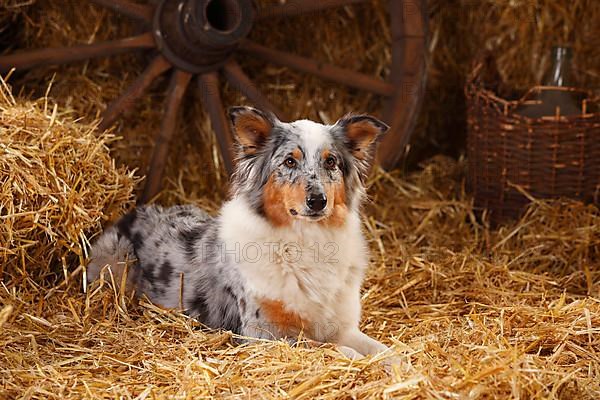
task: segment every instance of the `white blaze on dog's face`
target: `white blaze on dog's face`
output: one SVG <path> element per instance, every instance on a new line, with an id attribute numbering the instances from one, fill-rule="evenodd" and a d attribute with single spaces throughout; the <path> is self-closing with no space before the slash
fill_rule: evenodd
<path id="1" fill-rule="evenodd" d="M 277 118 L 250 107 L 235 107 L 230 110 L 230 118 L 240 146 L 238 163 L 234 177 L 234 190 L 237 195 L 244 195 L 255 209 L 275 226 L 286 226 L 299 219 L 334 226 L 344 225 L 348 211 L 357 207 L 364 189 L 362 180 L 372 154 L 375 140 L 388 129 L 387 125 L 372 117 L 364 115 L 346 116 L 333 125 L 325 125 L 306 120 L 301 120 L 289 123 L 280 122 Z"/>

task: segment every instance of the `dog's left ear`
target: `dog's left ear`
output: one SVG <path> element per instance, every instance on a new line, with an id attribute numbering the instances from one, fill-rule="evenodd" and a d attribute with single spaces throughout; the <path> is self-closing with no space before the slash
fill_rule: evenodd
<path id="1" fill-rule="evenodd" d="M 370 155 L 376 141 L 380 136 L 387 132 L 389 126 L 383 122 L 369 115 L 347 115 L 336 122 L 335 126 L 343 130 L 345 142 L 354 156 L 359 159 L 365 159 Z"/>
<path id="2" fill-rule="evenodd" d="M 242 148 L 243 153 L 247 155 L 255 154 L 260 147 L 265 143 L 270 134 L 274 124 L 273 117 L 255 108 L 244 106 L 238 106 L 229 108 L 229 115 L 234 132 Z"/>

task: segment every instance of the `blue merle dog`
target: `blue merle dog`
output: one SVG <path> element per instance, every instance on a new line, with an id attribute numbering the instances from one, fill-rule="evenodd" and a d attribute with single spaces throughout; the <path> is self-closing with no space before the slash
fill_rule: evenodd
<path id="1" fill-rule="evenodd" d="M 229 111 L 238 146 L 238 161 L 232 184 L 232 195 L 215 218 L 194 206 L 159 207 L 155 205 L 138 207 L 105 231 L 93 245 L 87 273 L 90 283 L 109 270 L 116 282 L 123 281 L 139 295 L 144 294 L 154 303 L 167 308 L 180 308 L 210 328 L 230 330 L 240 335 L 257 338 L 297 338 L 300 333 L 313 341 L 334 343 L 345 353 L 353 358 L 387 351 L 388 347 L 359 331 L 361 306 L 359 293 L 368 260 L 368 251 L 361 229 L 359 210 L 364 194 L 364 180 L 376 139 L 389 128 L 380 121 L 367 115 L 349 115 L 329 126 L 306 120 L 284 123 L 274 116 L 249 107 L 235 107 Z M 126 268 L 128 259 L 133 263 Z"/>

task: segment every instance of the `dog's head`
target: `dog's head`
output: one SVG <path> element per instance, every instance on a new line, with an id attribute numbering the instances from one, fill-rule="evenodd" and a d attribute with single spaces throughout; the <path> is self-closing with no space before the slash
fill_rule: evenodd
<path id="1" fill-rule="evenodd" d="M 336 226 L 343 225 L 349 210 L 357 208 L 364 191 L 363 179 L 371 159 L 376 139 L 388 129 L 387 125 L 371 116 L 363 115 L 349 115 L 342 118 L 333 125 L 325 125 L 306 120 L 285 123 L 280 121 L 273 115 L 248 107 L 235 107 L 230 109 L 230 117 L 238 142 L 238 161 L 233 181 L 234 194 L 245 196 L 258 213 L 264 216 L 275 226 L 286 226 L 298 219 Z"/>

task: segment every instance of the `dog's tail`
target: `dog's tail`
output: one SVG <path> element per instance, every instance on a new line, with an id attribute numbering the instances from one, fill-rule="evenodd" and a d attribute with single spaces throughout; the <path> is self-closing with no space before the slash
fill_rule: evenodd
<path id="1" fill-rule="evenodd" d="M 128 216 L 124 216 L 116 225 L 109 228 L 96 240 L 92 246 L 90 254 L 90 261 L 87 267 L 87 282 L 90 284 L 103 276 L 105 280 L 114 282 L 119 288 L 124 279 L 127 290 L 134 289 L 137 279 L 137 266 L 135 253 L 133 244 L 127 235 L 123 235 L 120 231 L 120 223 Z"/>

